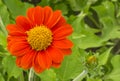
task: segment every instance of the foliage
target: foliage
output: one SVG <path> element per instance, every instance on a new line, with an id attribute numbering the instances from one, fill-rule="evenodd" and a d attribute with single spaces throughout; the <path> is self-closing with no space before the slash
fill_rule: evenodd
<path id="1" fill-rule="evenodd" d="M 120 81 L 120 50 L 120 1 L 118 0 L 42 0 L 38 3 L 37 3 L 28 2 L 33 0 L 24 0 L 27 1 L 21 0 L 0 0 L 0 81 L 28 81 L 28 77 L 29 71 L 18 68 L 15 63 L 15 57 L 11 56 L 7 50 L 6 37 L 7 36 L 6 25 L 10 23 L 15 23 L 15 17 L 19 15 L 25 15 L 26 11 L 27 8 L 32 7 L 35 5 L 45 6 L 49 5 L 50 6 L 55 10 L 59 9 L 63 12 L 63 16 L 68 20 L 66 21 L 72 25 L 74 30 L 73 34 L 69 37 L 73 42 L 74 46 L 72 50 L 72 54 L 69 56 L 65 57 L 60 68 L 56 69 L 52 68 L 40 74 L 35 74 L 35 81 L 75 81 L 76 77 L 80 75 L 83 70 L 85 70 L 88 72 L 83 77 L 76 81 Z M 90 58 L 93 57 L 95 58 Z"/>

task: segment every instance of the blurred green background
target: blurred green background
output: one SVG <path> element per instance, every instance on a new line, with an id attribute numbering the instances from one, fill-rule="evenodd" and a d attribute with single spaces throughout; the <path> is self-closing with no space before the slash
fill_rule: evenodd
<path id="1" fill-rule="evenodd" d="M 15 23 L 15 20 L 16 16 L 21 15 L 26 15 L 26 11 L 29 7 L 33 7 L 37 5 L 42 6 L 51 6 L 53 10 L 61 10 L 63 15 L 66 19 L 68 23 L 72 25 L 74 30 L 73 34 L 69 37 L 74 43 L 73 51 L 71 55 L 64 58 L 64 60 L 60 68 L 56 69 L 52 68 L 40 74 L 35 74 L 34 77 L 34 81 L 75 81 L 76 77 L 80 75 L 83 70 L 87 71 L 87 73 L 83 75 L 85 76 L 79 78 L 77 81 L 120 81 L 120 0 L 0 0 L 0 81 L 28 81 L 29 70 L 24 70 L 22 69 L 17 67 L 15 63 L 15 57 L 11 56 L 9 52 L 7 50 L 7 44 L 6 40 L 7 36 L 6 25 L 11 23 Z"/>

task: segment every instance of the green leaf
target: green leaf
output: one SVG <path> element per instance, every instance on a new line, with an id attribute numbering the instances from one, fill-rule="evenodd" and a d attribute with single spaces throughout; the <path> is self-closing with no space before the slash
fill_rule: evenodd
<path id="1" fill-rule="evenodd" d="M 75 11 L 83 11 L 88 12 L 89 8 L 90 8 L 91 4 L 93 4 L 99 0 L 67 0 L 67 1 L 74 12 Z"/>
<path id="2" fill-rule="evenodd" d="M 113 71 L 112 69 L 111 73 L 107 74 L 105 77 L 105 79 L 112 79 L 114 81 L 120 81 L 120 55 L 116 55 L 111 59 L 111 63 L 113 67 Z"/>
<path id="3" fill-rule="evenodd" d="M 102 31 L 102 36 L 101 36 L 104 42 L 105 41 L 106 41 L 110 39 L 120 38 L 120 30 L 119 32 L 120 28 L 119 25 L 116 24 L 114 20 L 111 20 L 111 18 L 107 17 L 103 18 L 102 17 L 102 22 L 104 26 L 103 30 Z"/>
<path id="4" fill-rule="evenodd" d="M 97 78 L 96 79 L 94 78 L 87 78 L 87 81 L 103 81 L 101 79 Z"/>
<path id="5" fill-rule="evenodd" d="M 3 32 L 5 37 L 7 36 L 7 32 L 5 27 L 7 23 L 8 25 L 9 21 L 9 14 L 7 10 L 7 8 L 0 0 L 0 31 L 1 29 L 0 34 L 1 36 L 1 30 Z"/>
<path id="6" fill-rule="evenodd" d="M 5 52 L 5 50 L 1 44 L 0 47 L 0 54 Z"/>
<path id="7" fill-rule="evenodd" d="M 74 19 L 72 23 L 71 23 L 74 29 L 74 32 L 78 33 L 82 32 L 80 31 L 84 29 L 84 24 L 83 20 L 86 15 L 86 13 L 82 12 L 75 18 L 77 19 Z"/>
<path id="8" fill-rule="evenodd" d="M 0 31 L 0 45 L 2 45 L 5 49 L 6 47 L 6 38 L 4 34 L 2 34 L 4 33 Z"/>
<path id="9" fill-rule="evenodd" d="M 75 44 L 78 45 L 79 48 L 84 49 L 90 48 L 93 47 L 98 47 L 102 45 L 101 40 L 100 42 L 100 38 L 95 35 L 93 35 L 95 34 L 87 31 L 83 31 L 85 32 L 82 32 L 78 35 L 81 36 L 77 39 L 73 39 L 75 40 Z M 77 35 L 76 37 L 78 37 Z"/>
<path id="10" fill-rule="evenodd" d="M 0 81 L 5 81 L 1 73 L 0 74 Z"/>
<path id="11" fill-rule="evenodd" d="M 65 57 L 63 62 L 62 63 L 61 67 L 59 69 L 55 69 L 56 74 L 58 79 L 58 81 L 69 81 L 80 74 L 81 73 L 83 69 L 83 65 L 82 65 L 79 52 L 78 53 L 79 49 L 76 47 L 73 48 L 73 53 L 69 56 L 67 56 Z"/>
<path id="12" fill-rule="evenodd" d="M 19 0 L 3 0 L 9 10 L 10 10 L 11 14 L 13 17 L 14 18 L 19 15 L 25 15 L 26 13 L 27 8 L 34 6 L 32 5 L 27 3 L 23 3 Z"/>
<path id="13" fill-rule="evenodd" d="M 56 76 L 55 72 L 51 69 L 47 70 L 42 73 L 38 75 L 41 79 L 41 81 L 56 81 Z"/>
<path id="14" fill-rule="evenodd" d="M 8 75 L 8 79 L 10 79 L 12 77 L 18 78 L 22 72 L 22 70 L 16 66 L 15 62 L 15 58 L 11 56 L 6 56 L 5 58 L 4 56 L 2 63 L 4 68 Z"/>
<path id="15" fill-rule="evenodd" d="M 6 25 L 7 24 L 9 23 L 9 13 L 6 6 L 1 2 L 0 3 L 0 16 L 2 21 L 5 27 Z"/>
<path id="16" fill-rule="evenodd" d="M 62 11 L 62 14 L 67 14 L 68 12 L 68 6 L 64 3 L 60 3 L 56 5 L 55 5 L 54 9 L 57 10 L 58 10 L 58 9 Z"/>
<path id="17" fill-rule="evenodd" d="M 114 18 L 114 6 L 112 2 L 105 0 L 107 1 L 102 1 L 104 2 L 100 5 L 99 5 L 92 7 L 97 13 L 99 17 L 99 18 L 108 17 Z"/>
<path id="18" fill-rule="evenodd" d="M 99 65 L 105 65 L 108 61 L 110 54 L 110 50 L 111 52 L 112 48 L 110 48 L 108 49 L 99 56 L 98 59 Z"/>
<path id="19" fill-rule="evenodd" d="M 75 42 L 74 42 L 79 48 L 84 49 L 92 47 L 98 47 L 102 45 L 102 43 L 100 37 L 99 37 L 96 35 L 94 34 L 100 30 L 94 29 L 90 27 L 86 24 L 85 23 L 83 20 L 83 18 L 84 18 L 86 14 L 85 14 L 81 12 L 81 14 L 73 21 L 72 25 L 74 28 L 74 34 L 73 32 L 72 38 L 73 38 Z"/>
<path id="20" fill-rule="evenodd" d="M 103 42 L 104 41 L 108 41 L 110 39 L 120 38 L 120 30 L 119 32 L 120 28 L 118 23 L 117 25 L 117 21 L 115 19 L 115 11 L 114 4 L 112 2 L 108 1 L 105 1 L 101 4 L 103 5 L 99 5 L 92 8 L 97 12 L 97 13 L 99 17 L 99 19 L 102 25 L 103 25 L 101 38 Z"/>
<path id="21" fill-rule="evenodd" d="M 66 0 L 69 2 L 70 6 L 72 9 L 72 10 L 77 11 L 81 10 L 80 9 L 79 6 L 76 1 L 77 0 Z"/>
<path id="22" fill-rule="evenodd" d="M 70 5 L 70 6 L 74 12 L 75 11 L 83 10 L 86 6 L 88 0 L 83 0 L 85 1 L 79 0 L 67 0 Z"/>
<path id="23" fill-rule="evenodd" d="M 39 4 L 41 6 L 46 6 L 50 4 L 50 0 L 41 0 Z"/>

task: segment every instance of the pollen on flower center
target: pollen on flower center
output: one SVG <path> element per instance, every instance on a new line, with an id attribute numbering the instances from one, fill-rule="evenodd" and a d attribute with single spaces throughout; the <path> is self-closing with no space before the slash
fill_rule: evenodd
<path id="1" fill-rule="evenodd" d="M 28 37 L 27 38 L 28 43 L 31 45 L 32 49 L 34 49 L 38 51 L 45 50 L 50 44 L 51 46 L 52 38 L 52 34 L 51 30 L 46 27 L 47 26 L 41 25 L 43 26 L 37 26 L 33 28 L 28 31 L 27 32 Z"/>

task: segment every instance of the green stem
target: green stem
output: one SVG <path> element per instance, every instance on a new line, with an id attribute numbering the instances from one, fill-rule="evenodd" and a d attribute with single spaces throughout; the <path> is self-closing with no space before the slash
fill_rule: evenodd
<path id="1" fill-rule="evenodd" d="M 83 70 L 82 73 L 81 73 L 72 81 L 80 81 L 86 76 L 88 72 L 85 70 Z"/>
<path id="2" fill-rule="evenodd" d="M 32 68 L 31 68 L 29 73 L 29 77 L 28 81 L 34 81 L 34 72 Z"/>

